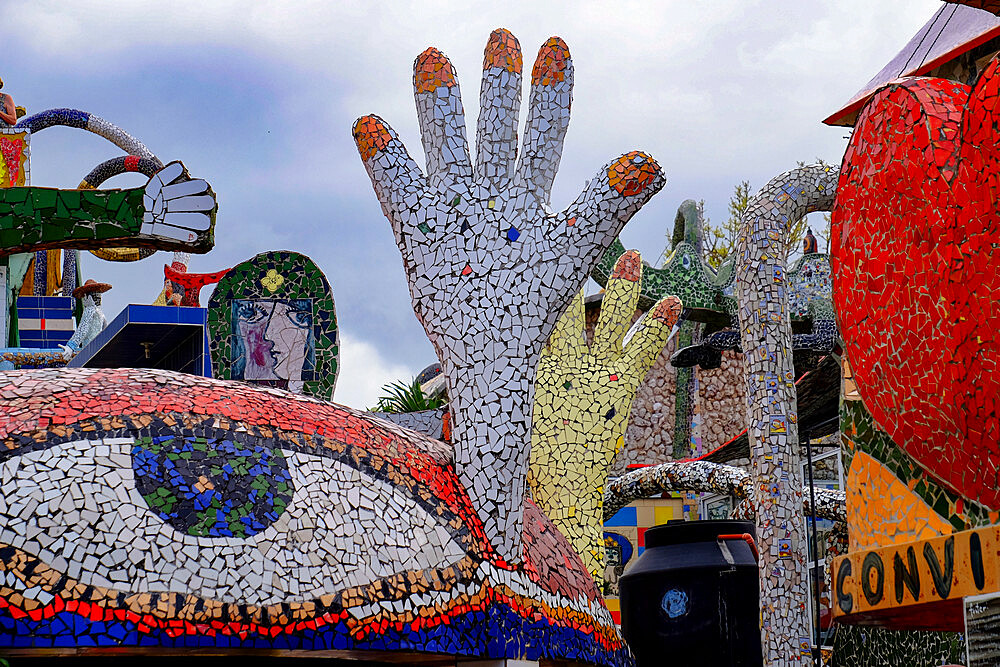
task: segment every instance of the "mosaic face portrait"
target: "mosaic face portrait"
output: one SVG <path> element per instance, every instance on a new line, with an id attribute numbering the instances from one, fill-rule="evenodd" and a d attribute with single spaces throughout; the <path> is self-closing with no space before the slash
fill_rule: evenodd
<path id="1" fill-rule="evenodd" d="M 311 379 L 315 366 L 315 340 L 312 333 L 313 322 L 312 299 L 233 299 L 232 304 L 232 322 L 233 340 L 232 355 L 233 367 L 232 378 L 286 388 L 292 391 L 301 392 L 304 380 Z"/>
<path id="2" fill-rule="evenodd" d="M 208 302 L 209 345 L 214 377 L 282 389 L 326 400 L 332 399 L 338 371 L 339 340 L 333 295 L 329 283 L 314 262 L 304 255 L 288 251 L 273 251 L 260 254 L 231 268 L 219 281 Z"/>

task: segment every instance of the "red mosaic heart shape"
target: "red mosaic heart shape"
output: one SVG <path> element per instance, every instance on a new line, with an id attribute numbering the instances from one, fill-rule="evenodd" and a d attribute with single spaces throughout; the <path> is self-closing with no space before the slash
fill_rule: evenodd
<path id="1" fill-rule="evenodd" d="M 1000 148 L 997 143 L 1000 119 L 998 60 L 993 62 L 972 87 L 941 79 L 908 79 L 880 90 L 861 113 L 844 158 L 832 220 L 834 299 L 841 331 L 862 399 L 881 428 L 936 479 L 962 496 L 992 508 L 1000 508 L 998 422 L 1000 309 L 997 305 L 1000 277 L 994 261 L 1000 258 L 1000 183 Z"/>

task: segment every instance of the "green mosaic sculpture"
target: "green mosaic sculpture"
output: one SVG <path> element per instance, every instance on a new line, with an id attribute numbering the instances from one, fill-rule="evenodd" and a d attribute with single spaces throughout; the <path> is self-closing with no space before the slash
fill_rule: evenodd
<path id="1" fill-rule="evenodd" d="M 667 295 L 677 295 L 683 302 L 686 310 L 697 309 L 728 315 L 735 315 L 736 302 L 729 292 L 733 282 L 733 260 L 722 265 L 717 272 L 703 260 L 698 246 L 703 224 L 702 215 L 694 200 L 685 200 L 678 209 L 675 227 L 683 227 L 683 237 L 676 233 L 673 250 L 660 268 L 644 267 L 639 304 L 640 309 L 647 310 L 660 299 Z M 617 239 L 591 273 L 594 280 L 604 288 L 618 258 L 624 253 L 626 248 Z M 729 320 L 723 316 L 723 323 Z"/>
<path id="2" fill-rule="evenodd" d="M 155 174 L 143 188 L 98 190 L 69 190 L 40 187 L 14 187 L 0 189 L 0 254 L 60 248 L 95 249 L 111 247 L 135 246 L 206 254 L 214 245 L 214 230 L 217 208 L 214 192 L 205 180 L 191 178 L 181 162 L 172 162 Z"/>

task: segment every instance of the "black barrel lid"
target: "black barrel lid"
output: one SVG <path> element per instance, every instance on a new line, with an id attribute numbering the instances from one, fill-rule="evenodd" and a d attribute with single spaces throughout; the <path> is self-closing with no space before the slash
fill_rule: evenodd
<path id="1" fill-rule="evenodd" d="M 647 549 L 655 547 L 677 544 L 705 542 L 714 542 L 719 535 L 727 535 L 748 533 L 756 540 L 756 534 L 755 525 L 750 521 L 721 520 L 687 521 L 680 519 L 647 529 L 645 533 L 645 545 Z"/>

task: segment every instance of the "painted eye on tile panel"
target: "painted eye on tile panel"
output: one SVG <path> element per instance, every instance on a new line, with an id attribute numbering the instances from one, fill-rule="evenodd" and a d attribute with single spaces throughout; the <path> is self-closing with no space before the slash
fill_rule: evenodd
<path id="1" fill-rule="evenodd" d="M 217 437 L 162 436 L 71 441 L 9 457 L 0 463 L 4 495 L 0 499 L 0 513 L 9 518 L 0 527 L 0 544 L 20 550 L 84 585 L 131 593 L 171 592 L 236 603 L 260 605 L 311 600 L 413 569 L 415 561 L 424 567 L 443 568 L 466 556 L 445 524 L 400 487 L 367 475 L 318 449 L 307 451 L 278 446 L 274 440 L 221 431 Z M 45 591 L 18 590 L 19 580 L 9 572 L 0 585 L 44 602 Z"/>

